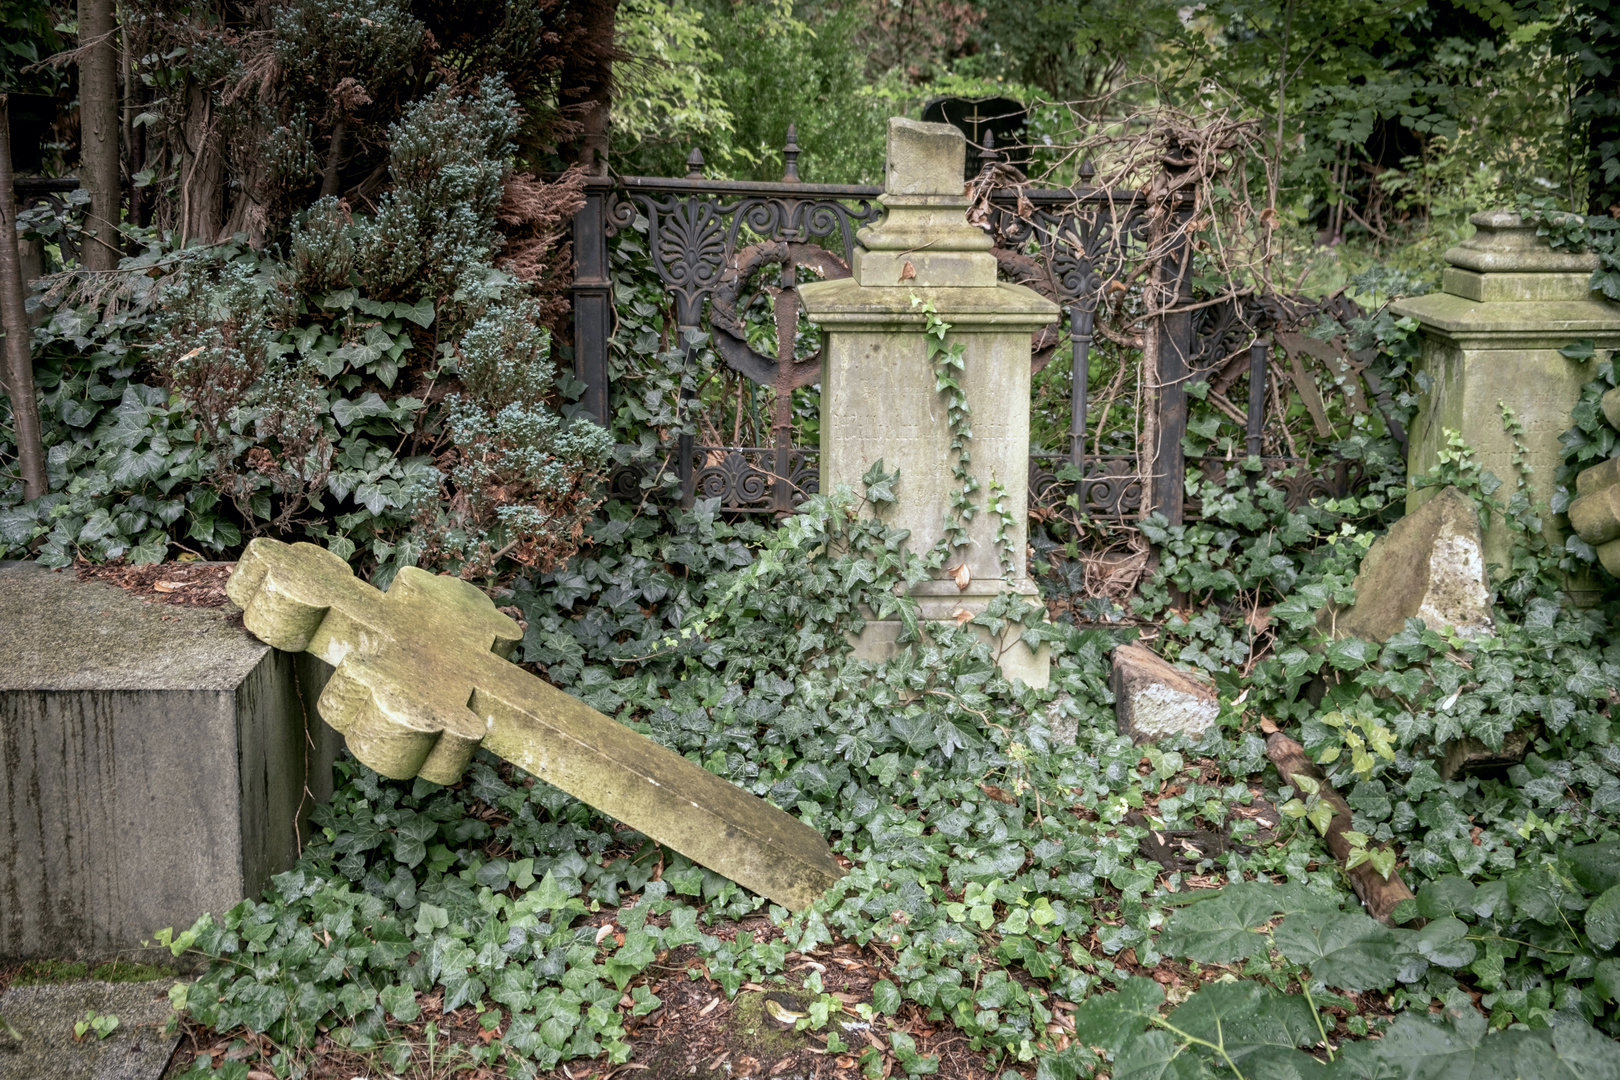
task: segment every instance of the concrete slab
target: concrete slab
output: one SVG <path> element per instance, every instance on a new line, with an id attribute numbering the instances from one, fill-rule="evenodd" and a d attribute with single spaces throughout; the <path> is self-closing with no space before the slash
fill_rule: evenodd
<path id="1" fill-rule="evenodd" d="M 137 983 L 77 982 L 65 984 L 13 987 L 0 997 L 0 1013 L 22 1037 L 22 1041 L 0 1040 L 0 1080 L 156 1080 L 164 1072 L 180 1036 L 162 1033 L 172 1011 L 166 994 L 173 980 Z M 104 1039 L 90 1033 L 81 1039 L 74 1039 L 74 1026 L 91 1009 L 100 1017 L 117 1016 L 119 1025 Z"/>
<path id="2" fill-rule="evenodd" d="M 296 860 L 299 818 L 330 793 L 331 762 L 340 739 L 320 722 L 313 709 L 330 668 L 271 649 L 246 632 L 234 608 L 194 608 L 149 604 L 114 586 L 24 563 L 0 565 L 0 958 L 105 955 L 138 947 L 159 928 L 188 926 L 204 911 L 223 911 Z"/>

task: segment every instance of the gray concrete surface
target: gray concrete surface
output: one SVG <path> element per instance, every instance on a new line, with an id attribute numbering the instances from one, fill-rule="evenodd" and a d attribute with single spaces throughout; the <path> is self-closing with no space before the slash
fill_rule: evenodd
<path id="1" fill-rule="evenodd" d="M 22 1037 L 21 1043 L 0 1037 L 0 1080 L 156 1080 L 161 1076 L 179 1039 L 178 1032 L 168 1036 L 162 1032 L 172 1011 L 166 993 L 174 980 L 135 983 L 111 983 L 92 981 L 10 988 L 0 999 L 0 1013 Z M 119 1025 L 104 1039 L 88 1032 L 81 1040 L 74 1037 L 74 1023 L 84 1019 L 88 1009 L 100 1016 L 117 1016 Z"/>

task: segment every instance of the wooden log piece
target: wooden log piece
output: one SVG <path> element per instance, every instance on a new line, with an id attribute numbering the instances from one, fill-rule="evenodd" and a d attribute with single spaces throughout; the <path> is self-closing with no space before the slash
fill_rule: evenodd
<path id="1" fill-rule="evenodd" d="M 1267 739 L 1267 756 L 1293 788 L 1297 797 L 1303 800 L 1309 794 L 1294 783 L 1294 777 L 1303 776 L 1318 781 L 1320 798 L 1335 810 L 1325 836 L 1328 847 L 1341 864 L 1347 863 L 1351 853 L 1351 845 L 1344 834 L 1352 829 L 1351 811 L 1345 800 L 1328 784 L 1319 768 L 1308 756 L 1300 743 L 1280 732 L 1272 732 Z M 1371 916 L 1387 924 L 1396 904 L 1415 897 L 1397 872 L 1392 872 L 1389 878 L 1382 877 L 1368 861 L 1347 870 L 1354 890 Z"/>

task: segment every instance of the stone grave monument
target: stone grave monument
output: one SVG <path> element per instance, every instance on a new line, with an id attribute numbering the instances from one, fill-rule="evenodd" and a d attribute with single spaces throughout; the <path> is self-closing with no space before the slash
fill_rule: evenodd
<path id="1" fill-rule="evenodd" d="M 1415 319 L 1423 328 L 1422 373 L 1430 380 L 1411 427 L 1408 455 L 1409 474 L 1417 475 L 1432 469 L 1446 445 L 1446 430 L 1459 432 L 1480 463 L 1512 489 L 1515 480 L 1513 440 L 1503 426 L 1502 405 L 1510 406 L 1524 429 L 1532 501 L 1545 507 L 1553 494 L 1554 474 L 1561 461 L 1560 435 L 1571 426 L 1570 414 L 1583 384 L 1593 376 L 1593 363 L 1567 359 L 1558 351 L 1582 339 L 1591 339 L 1601 354 L 1620 346 L 1620 308 L 1591 291 L 1590 278 L 1598 264 L 1597 255 L 1555 251 L 1517 214 L 1506 210 L 1472 214 L 1475 236 L 1447 251 L 1441 291 L 1396 302 L 1391 311 Z M 1511 544 L 1510 529 L 1498 519 L 1484 529 L 1485 563 L 1507 566 Z M 1560 526 L 1551 513 L 1542 515 L 1552 545 L 1563 545 Z M 1432 487 L 1407 496 L 1409 513 L 1436 493 Z"/>
<path id="2" fill-rule="evenodd" d="M 160 928 L 189 926 L 205 911 L 220 912 L 260 890 L 297 859 L 300 823 L 331 790 L 331 762 L 341 742 L 303 706 L 318 696 L 327 671 L 317 660 L 279 653 L 248 635 L 229 609 L 150 604 L 116 586 L 20 562 L 0 564 L 0 959 L 130 956 Z"/>
<path id="3" fill-rule="evenodd" d="M 505 659 L 522 636 L 519 626 L 470 583 L 407 566 L 384 593 L 354 577 L 345 560 L 321 547 L 259 539 L 249 544 L 226 588 L 250 631 L 279 650 L 312 653 L 336 668 L 317 703 L 321 717 L 345 735 L 350 752 L 371 768 L 396 780 L 418 776 L 444 785 L 456 782 L 480 746 L 654 839 L 791 910 L 807 907 L 843 874 L 824 839 L 807 825 L 560 691 Z"/>
<path id="4" fill-rule="evenodd" d="M 889 120 L 883 220 L 860 230 L 850 278 L 804 284 L 798 288 L 808 317 L 823 329 L 821 491 L 847 485 L 860 492 L 860 478 L 877 460 L 898 471 L 897 504 L 884 510 L 884 521 L 910 530 L 909 550 L 925 553 L 945 536 L 959 484 L 953 474 L 953 432 L 929 356 L 925 304 L 951 327 L 948 340 L 964 347 L 960 382 L 970 408 L 971 472 L 978 484 L 976 513 L 966 522 L 968 543 L 951 551 L 947 572 L 913 590 L 924 620 L 946 620 L 979 613 L 1004 590 L 1036 600 L 1038 593 L 1026 570 L 1031 332 L 1058 319 L 1058 306 L 1026 287 L 998 281 L 990 236 L 967 222 L 964 182 L 965 137 L 952 125 Z M 1038 687 L 1049 682 L 1049 658 L 1017 642 L 1014 627 L 1002 653 L 1003 673 Z M 857 652 L 878 660 L 891 654 L 902 627 L 898 620 L 870 620 L 857 643 Z M 1006 543 L 995 539 L 1002 522 L 985 506 L 994 482 L 1004 489 Z"/>

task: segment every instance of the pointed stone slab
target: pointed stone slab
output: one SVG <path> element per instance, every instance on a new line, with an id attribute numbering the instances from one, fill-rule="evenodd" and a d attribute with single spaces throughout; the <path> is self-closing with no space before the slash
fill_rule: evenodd
<path id="1" fill-rule="evenodd" d="M 345 560 L 313 544 L 287 544 L 260 538 L 251 542 L 226 587 L 251 632 L 282 651 L 310 651 L 336 668 L 317 705 L 326 722 L 343 733 L 354 756 L 376 771 L 397 780 L 419 776 L 441 784 L 455 783 L 480 745 L 679 853 L 794 911 L 808 906 L 843 874 L 824 839 L 810 827 L 506 661 L 522 634 L 514 621 L 497 611 L 487 596 L 466 582 L 405 567 L 385 594 L 354 577 Z"/>

